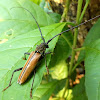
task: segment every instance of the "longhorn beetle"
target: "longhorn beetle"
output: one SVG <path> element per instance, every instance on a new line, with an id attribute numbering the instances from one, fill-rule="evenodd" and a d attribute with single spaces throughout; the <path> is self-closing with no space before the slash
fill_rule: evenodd
<path id="1" fill-rule="evenodd" d="M 27 11 L 31 14 L 35 21 L 39 29 L 41 36 L 41 37 L 43 41 L 43 43 L 42 43 L 36 47 L 35 51 L 33 51 L 30 53 L 26 52 L 28 53 L 24 53 L 26 59 L 26 54 L 29 55 L 30 55 L 27 60 L 24 66 L 24 67 L 14 70 L 13 72 L 8 86 L 4 89 L 2 90 L 4 91 L 9 87 L 11 86 L 11 82 L 15 71 L 16 72 L 22 70 L 18 78 L 18 79 L 17 83 L 21 84 L 24 83 L 29 76 L 32 71 L 34 72 L 34 75 L 32 84 L 30 92 L 30 96 L 32 99 L 32 89 L 34 81 L 35 74 L 35 70 L 34 69 L 36 65 L 41 57 L 41 56 L 44 57 L 45 57 L 45 63 L 47 71 L 48 75 L 49 73 L 49 71 L 47 67 L 46 58 L 46 54 L 52 53 L 50 52 L 45 53 L 47 47 L 48 48 L 49 48 L 48 43 L 53 39 L 58 36 L 65 32 L 69 32 L 68 31 L 78 27 L 81 25 L 82 25 L 98 17 L 100 17 L 100 15 L 97 16 L 88 20 L 88 21 L 82 23 L 76 26 L 62 32 L 56 35 L 50 39 L 46 42 L 45 43 L 45 39 L 44 39 L 40 28 L 38 23 L 33 15 L 28 9 L 21 7 L 12 7 L 15 8 L 21 8 Z"/>

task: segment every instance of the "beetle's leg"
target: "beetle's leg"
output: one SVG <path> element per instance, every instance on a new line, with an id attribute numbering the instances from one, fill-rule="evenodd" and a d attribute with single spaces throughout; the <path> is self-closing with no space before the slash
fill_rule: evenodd
<path id="1" fill-rule="evenodd" d="M 46 55 L 45 53 L 45 62 L 47 73 L 48 74 L 49 74 L 49 70 L 47 66 Z"/>
<path id="2" fill-rule="evenodd" d="M 30 92 L 30 96 L 32 99 L 32 90 L 34 81 L 35 75 L 35 69 L 34 72 L 33 80 Z"/>
<path id="3" fill-rule="evenodd" d="M 44 54 L 45 59 L 45 63 L 47 72 L 47 74 L 49 74 L 49 70 L 47 66 L 46 55 L 49 54 L 54 53 L 52 52 L 48 52 Z"/>
<path id="4" fill-rule="evenodd" d="M 26 55 L 30 55 L 30 53 L 26 52 L 24 54 L 24 58 L 22 59 L 26 60 Z"/>
<path id="5" fill-rule="evenodd" d="M 22 70 L 23 66 L 22 68 L 17 69 L 13 71 L 10 81 L 8 86 L 4 89 L 2 90 L 4 91 L 11 86 L 11 82 L 15 71 L 16 72 Z"/>

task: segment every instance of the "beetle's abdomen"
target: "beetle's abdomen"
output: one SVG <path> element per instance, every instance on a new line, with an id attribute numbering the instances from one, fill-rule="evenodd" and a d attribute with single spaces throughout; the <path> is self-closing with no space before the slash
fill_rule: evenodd
<path id="1" fill-rule="evenodd" d="M 34 51 L 32 52 L 31 53 L 23 68 L 20 74 L 17 82 L 20 84 L 24 83 L 30 74 L 34 69 L 37 63 L 41 56 L 41 54 L 39 53 L 35 53 Z"/>

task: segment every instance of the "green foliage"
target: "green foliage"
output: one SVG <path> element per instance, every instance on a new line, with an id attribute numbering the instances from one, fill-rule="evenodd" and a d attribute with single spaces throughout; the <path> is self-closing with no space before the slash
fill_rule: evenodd
<path id="1" fill-rule="evenodd" d="M 98 100 L 99 100 L 99 96 L 100 94 L 99 89 L 100 91 L 99 86 L 100 80 L 99 76 L 100 76 L 99 72 L 100 58 L 100 44 L 99 46 L 100 42 L 100 33 L 99 35 L 100 31 L 100 27 L 99 29 L 100 24 L 100 20 L 98 20 L 96 24 L 92 27 L 87 36 L 85 40 L 84 45 L 83 45 L 86 49 L 82 51 L 79 57 L 79 61 L 86 59 L 85 60 L 85 69 L 86 73 L 85 77 L 86 75 L 85 82 L 86 92 L 89 100 L 95 100 L 93 99 Z"/>
<path id="2" fill-rule="evenodd" d="M 85 64 L 86 74 L 85 84 L 86 88 L 86 92 L 88 96 L 88 99 L 91 100 L 95 100 L 93 99 L 98 100 L 100 100 L 100 39 L 97 40 L 91 43 L 91 45 L 88 45 L 87 49 L 86 50 Z"/>
<path id="3" fill-rule="evenodd" d="M 88 45 L 92 45 L 90 44 L 94 42 L 94 41 L 99 39 L 100 37 L 100 29 L 99 28 L 100 24 L 100 20 L 98 20 L 96 24 L 92 27 L 87 36 L 83 45 L 85 48 L 85 46 L 88 47 Z M 85 50 L 84 50 L 82 51 L 81 51 L 78 61 L 80 61 L 84 60 L 85 56 Z"/>
<path id="4" fill-rule="evenodd" d="M 80 84 L 76 85 L 73 89 L 72 96 L 73 94 L 73 96 L 72 100 L 88 100 L 87 96 L 86 96 L 85 83 L 84 85 L 85 81 L 85 78 L 83 78 L 80 80 Z"/>
<path id="5" fill-rule="evenodd" d="M 80 84 L 76 85 L 73 89 L 68 89 L 70 90 L 66 91 L 65 95 L 66 99 L 64 100 L 88 100 L 86 95 L 85 86 L 84 82 L 85 84 L 85 78 L 84 77 L 80 80 Z M 58 93 L 56 98 L 52 99 L 53 100 L 59 100 L 60 98 L 58 97 L 62 97 L 62 96 L 64 89 L 63 89 L 58 92 L 60 93 Z"/>
<path id="6" fill-rule="evenodd" d="M 1 12 L 3 12 L 5 13 L 1 14 L 0 18 L 0 29 L 1 27 L 0 35 L 1 39 L 8 39 L 8 41 L 0 45 L 0 61 L 1 59 L 0 68 L 0 90 L 3 90 L 8 84 L 10 80 L 12 72 L 16 69 L 24 66 L 25 61 L 22 60 L 23 55 L 25 52 L 35 50 L 36 45 L 38 45 L 42 42 L 39 30 L 38 31 L 37 26 L 34 20 L 30 14 L 26 11 L 23 9 L 15 8 L 11 10 L 9 9 L 13 7 L 18 7 L 19 2 L 21 5 L 21 7 L 24 7 L 30 10 L 35 17 L 39 24 L 41 28 L 43 35 L 46 40 L 46 41 L 54 36 L 59 33 L 60 33 L 65 24 L 66 23 L 61 23 L 55 24 L 54 23 L 50 17 L 40 8 L 37 5 L 33 4 L 29 1 L 27 1 L 23 2 L 14 0 L 12 1 L 8 0 L 9 4 L 9 7 L 6 7 L 4 2 L 3 1 L 0 1 L 1 5 L 5 6 L 6 9 L 8 9 L 4 12 L 5 8 L 4 10 L 4 7 L 0 6 Z M 25 84 L 21 85 L 21 86 L 16 83 L 20 72 L 14 74 L 14 77 L 12 81 L 12 85 L 10 88 L 3 92 L 0 91 L 0 99 L 6 99 L 11 100 L 12 97 L 14 100 L 23 99 L 25 100 L 30 99 L 30 94 L 29 94 L 31 86 L 32 81 L 32 77 L 28 79 L 28 80 Z M 33 95 L 34 93 L 42 80 L 44 69 L 45 71 L 45 64 L 44 59 L 41 61 L 40 62 L 39 67 L 36 74 L 34 82 L 33 91 Z M 54 39 L 53 39 L 51 43 L 49 44 L 50 48 L 50 49 L 46 50 L 49 51 L 53 52 L 53 50 L 55 46 L 58 39 L 58 37 Z M 50 59 L 50 55 L 48 55 L 47 58 L 47 63 L 49 64 Z M 6 35 L 7 31 L 8 32 L 12 34 L 10 35 Z M 16 5 L 10 5 L 10 4 L 14 3 Z M 27 5 L 31 5 L 30 7 Z M 48 26 L 46 25 L 50 25 L 51 26 Z M 54 25 L 52 25 L 49 24 L 53 24 Z M 15 94 L 20 94 L 18 95 Z M 41 17 L 41 21 L 40 19 Z M 4 27 L 5 26 L 7 27 Z M 44 27 L 45 26 L 47 27 Z M 10 32 L 9 31 L 10 29 Z M 27 83 L 29 84 L 26 84 Z"/>
<path id="7" fill-rule="evenodd" d="M 61 15 L 56 13 L 49 13 L 49 15 L 54 21 L 54 22 L 58 23 L 56 22 L 60 22 L 61 18 Z"/>
<path id="8" fill-rule="evenodd" d="M 69 56 L 71 53 L 71 49 L 67 42 L 68 40 L 71 44 L 72 43 L 73 35 L 72 37 L 71 32 L 67 33 L 62 34 L 61 38 L 60 36 L 59 38 L 55 48 L 54 53 L 52 56 L 52 58 L 50 62 L 49 68 L 51 69 L 51 74 L 54 79 L 62 79 L 67 77 L 68 75 L 68 67 L 66 61 L 66 60 Z"/>
<path id="9" fill-rule="evenodd" d="M 55 81 L 53 82 L 48 82 L 50 83 L 40 85 L 37 89 L 33 97 L 34 99 L 35 100 L 48 100 L 51 94 L 54 90 L 58 82 L 59 81 Z"/>
<path id="10" fill-rule="evenodd" d="M 76 52 L 74 49 L 76 48 L 78 31 L 76 28 L 74 35 L 70 32 L 64 33 L 59 37 L 59 36 L 54 39 L 49 43 L 49 48 L 45 51 L 48 52 L 53 52 L 52 54 L 48 55 L 47 56 L 47 64 L 50 70 L 50 76 L 49 78 L 44 75 L 44 72 L 46 72 L 45 61 L 44 59 L 40 60 L 37 66 L 36 65 L 37 68 L 34 82 L 33 87 L 33 100 L 48 100 L 53 92 L 54 95 L 51 100 L 60 100 L 61 98 L 67 100 L 100 100 L 100 72 L 99 74 L 100 66 L 100 31 L 100 20 L 98 20 L 98 21 L 89 32 L 85 40 L 83 47 L 86 49 L 82 51 L 79 57 L 79 61 L 76 64 L 76 66 L 74 66 L 75 61 L 74 57 Z M 30 52 L 35 50 L 36 46 L 43 42 L 38 28 L 36 23 L 30 14 L 25 10 L 21 8 L 16 8 L 10 9 L 13 7 L 23 7 L 27 9 L 33 14 L 37 21 L 40 27 L 44 37 L 46 41 L 47 41 L 54 36 L 59 33 L 63 30 L 67 30 L 67 29 L 66 25 L 70 24 L 71 25 L 75 25 L 71 22 L 67 23 L 59 23 L 55 24 L 55 22 L 59 22 L 60 20 L 60 15 L 59 15 L 52 13 L 50 16 L 43 11 L 44 10 L 37 5 L 36 4 L 40 4 L 41 0 L 34 0 L 35 4 L 31 1 L 27 0 L 0 0 L 0 40 L 2 43 L 5 39 L 6 40 L 4 43 L 0 44 L 0 100 L 12 100 L 10 99 L 19 100 L 30 100 L 30 89 L 32 84 L 33 76 L 32 74 L 24 84 L 20 85 L 16 83 L 19 75 L 20 71 L 15 73 L 13 78 L 11 87 L 9 87 L 6 91 L 2 92 L 2 91 L 8 84 L 10 80 L 12 73 L 14 70 L 24 66 L 25 62 L 22 58 L 25 52 Z M 69 83 L 69 76 L 68 78 L 69 72 L 71 76 L 75 76 L 74 73 L 71 73 L 72 69 L 77 67 L 78 65 L 83 59 L 85 63 L 85 69 L 86 73 L 85 77 L 80 80 L 80 84 L 79 84 L 72 88 L 71 89 L 67 83 L 68 81 Z M 86 4 L 81 14 L 82 1 L 79 1 L 78 3 L 77 23 L 80 23 L 83 18 L 85 12 L 90 0 L 86 0 Z M 71 60 L 68 60 L 70 55 L 71 55 Z M 69 71 L 70 68 L 70 72 Z"/>
<path id="11" fill-rule="evenodd" d="M 40 4 L 42 0 L 29 0 L 38 5 Z"/>

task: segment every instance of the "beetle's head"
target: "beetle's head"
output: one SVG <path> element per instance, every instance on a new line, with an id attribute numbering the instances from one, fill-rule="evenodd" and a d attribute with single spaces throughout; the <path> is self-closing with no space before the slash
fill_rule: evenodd
<path id="1" fill-rule="evenodd" d="M 47 47 L 48 49 L 49 47 L 47 43 L 41 43 L 41 44 L 37 46 L 35 52 L 37 52 L 43 54 L 44 54 L 44 53 Z"/>

